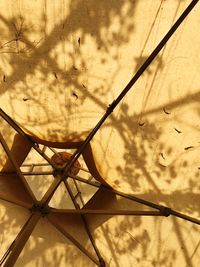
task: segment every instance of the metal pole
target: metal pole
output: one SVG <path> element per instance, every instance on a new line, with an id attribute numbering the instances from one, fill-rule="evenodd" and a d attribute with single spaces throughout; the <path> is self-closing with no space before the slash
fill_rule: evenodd
<path id="1" fill-rule="evenodd" d="M 193 0 L 184 11 L 171 28 L 166 34 L 150 55 L 136 73 L 126 86 L 115 100 L 108 106 L 107 110 L 100 120 L 97 124 L 89 134 L 80 147 L 75 152 L 69 161 L 65 166 L 64 173 L 63 177 L 67 178 L 70 170 L 73 165 L 78 159 L 86 147 L 98 131 L 101 126 L 114 110 L 116 107 L 132 87 L 141 76 L 148 67 L 156 57 L 158 54 L 166 44 L 171 37 L 192 10 L 199 1 L 200 0 Z M 31 138 L 25 134 L 25 132 L 18 126 L 16 122 L 11 119 L 1 108 L 0 111 L 0 115 L 14 128 L 31 142 L 33 143 L 33 146 L 53 167 L 54 165 L 49 158 L 44 156 L 44 153 L 36 146 Z M 60 179 L 59 183 L 55 183 L 55 187 L 51 186 L 51 192 L 49 189 L 47 199 L 49 201 L 62 180 Z"/>
<path id="2" fill-rule="evenodd" d="M 65 175 L 67 176 L 70 169 L 83 152 L 85 148 L 95 135 L 99 129 L 105 121 L 114 110 L 128 92 L 152 62 L 156 57 L 172 36 L 181 24 L 199 1 L 200 0 L 193 0 L 183 12 L 181 15 L 159 43 L 150 55 L 138 70 L 136 73 L 119 95 L 108 107 L 106 112 L 94 128 L 87 137 L 83 143 L 80 147 L 74 154 L 68 164 L 66 164 Z"/>
<path id="3" fill-rule="evenodd" d="M 50 223 L 60 232 L 76 246 L 80 250 L 88 257 L 98 266 L 100 266 L 99 263 L 96 258 L 93 257 L 90 252 L 85 249 L 79 242 L 64 229 L 60 225 L 55 222 L 48 216 L 49 217 L 47 217 Z"/>
<path id="4" fill-rule="evenodd" d="M 45 155 L 45 154 L 39 147 L 31 138 L 29 135 L 27 135 L 21 127 L 7 114 L 0 108 L 0 116 L 14 129 L 15 129 L 17 133 L 18 133 L 22 136 L 29 142 L 31 143 L 33 148 L 46 160 L 49 164 L 55 168 L 56 168 L 56 165 L 52 162 L 51 161 L 47 155 Z"/>
<path id="5" fill-rule="evenodd" d="M 8 254 L 7 259 L 5 262 L 4 267 L 13 267 L 18 258 L 21 252 L 30 236 L 32 232 L 35 227 L 41 216 L 41 214 L 37 213 L 36 213 L 32 215 L 31 216 L 22 230 L 14 242 L 11 248 L 11 252 Z"/>
<path id="6" fill-rule="evenodd" d="M 81 209 L 77 210 L 69 209 L 52 209 L 50 210 L 54 213 L 58 213 L 75 214 L 73 215 L 77 214 L 88 215 L 86 214 L 95 215 L 119 215 L 136 216 L 165 216 L 159 211 L 141 211 L 123 210 L 110 210 L 94 209 L 96 210 L 90 209 Z"/>
<path id="7" fill-rule="evenodd" d="M 70 174 L 69 173 L 69 178 L 71 178 L 84 183 L 98 188 L 101 186 L 101 183 L 97 181 L 94 181 L 94 182 L 83 178 L 79 176 L 75 175 L 77 176 Z"/>
<path id="8" fill-rule="evenodd" d="M 16 199 L 17 200 L 13 200 L 9 198 L 8 198 L 5 196 L 0 195 L 0 199 L 2 200 L 18 206 L 25 208 L 30 208 L 31 206 L 30 205 L 25 203 L 25 202 L 20 201 Z"/>
<path id="9" fill-rule="evenodd" d="M 116 99 L 108 106 L 107 110 L 103 116 L 97 124 L 89 134 L 82 144 L 75 152 L 69 161 L 65 166 L 64 168 L 64 172 L 63 177 L 67 178 L 69 174 L 71 168 L 81 155 L 84 150 L 89 143 L 98 131 L 102 125 L 109 116 L 124 97 L 127 93 L 141 76 L 162 49 L 166 44 L 171 37 L 181 24 L 192 10 L 199 1 L 200 0 L 193 0 L 184 11 L 171 28 L 166 34 L 160 42 L 147 59 L 143 64 L 138 70 L 134 76 L 129 82 Z M 57 188 L 58 187 L 53 189 L 52 187 L 52 192 L 49 192 L 49 197 L 50 199 Z"/>
<path id="10" fill-rule="evenodd" d="M 34 176 L 49 175 L 53 175 L 53 172 L 51 171 L 45 171 L 47 172 L 43 171 L 39 171 L 37 172 L 22 172 L 21 171 L 22 175 L 27 176 L 32 176 L 36 175 Z M 16 176 L 16 173 L 14 172 L 0 172 L 0 176 Z"/>
<path id="11" fill-rule="evenodd" d="M 104 187 L 105 190 L 109 190 L 113 193 L 115 193 L 115 194 L 136 202 L 152 208 L 159 210 L 164 216 L 168 217 L 169 215 L 173 215 L 180 218 L 194 223 L 200 225 L 200 220 L 194 218 L 183 214 L 176 211 L 168 207 L 162 206 L 146 200 L 139 198 L 135 196 L 123 193 L 114 189 L 111 189 Z"/>
<path id="12" fill-rule="evenodd" d="M 90 231 L 87 221 L 85 217 L 82 213 L 80 213 L 82 222 L 83 222 L 83 225 L 88 236 L 92 245 L 97 256 L 99 260 L 100 264 L 101 267 L 101 263 L 105 262 L 104 261 L 97 246 L 96 245 L 95 241 Z M 73 198 L 73 194 L 70 187 L 69 186 L 67 181 L 64 181 L 64 183 L 69 194 L 76 209 L 77 210 L 73 210 L 78 212 L 82 211 L 81 210 L 75 199 Z"/>

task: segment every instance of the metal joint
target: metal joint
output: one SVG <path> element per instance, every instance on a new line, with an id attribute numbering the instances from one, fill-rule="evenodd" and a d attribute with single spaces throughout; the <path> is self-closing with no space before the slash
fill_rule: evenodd
<path id="1" fill-rule="evenodd" d="M 66 180 L 66 175 L 64 175 L 64 169 L 62 168 L 63 169 L 60 168 L 56 168 L 58 169 L 54 169 L 53 171 L 53 175 L 56 179 L 57 176 L 59 176 L 63 182 L 64 181 Z"/>
<path id="2" fill-rule="evenodd" d="M 166 217 L 168 217 L 170 215 L 172 210 L 170 208 L 163 206 L 161 206 L 160 209 L 161 214 Z"/>
<path id="3" fill-rule="evenodd" d="M 112 113 L 116 105 L 115 100 L 110 104 L 109 105 L 107 108 L 107 111 L 111 113 L 111 111 Z"/>
<path id="4" fill-rule="evenodd" d="M 29 209 L 31 213 L 35 213 L 37 212 L 41 213 L 43 217 L 50 213 L 50 210 L 48 206 L 44 205 L 37 203 L 39 204 L 35 204 Z"/>
<path id="5" fill-rule="evenodd" d="M 106 265 L 104 260 L 101 256 L 99 259 L 100 267 L 105 267 Z"/>

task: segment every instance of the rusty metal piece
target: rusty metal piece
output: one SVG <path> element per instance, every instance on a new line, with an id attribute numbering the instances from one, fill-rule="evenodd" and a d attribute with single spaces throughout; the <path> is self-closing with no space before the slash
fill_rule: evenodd
<path id="1" fill-rule="evenodd" d="M 65 164 L 69 161 L 72 156 L 72 154 L 62 151 L 64 152 L 58 152 L 54 154 L 51 158 L 52 162 L 60 169 L 65 166 Z M 70 169 L 69 174 L 73 175 L 77 175 L 81 167 L 81 165 L 78 160 L 77 160 Z"/>

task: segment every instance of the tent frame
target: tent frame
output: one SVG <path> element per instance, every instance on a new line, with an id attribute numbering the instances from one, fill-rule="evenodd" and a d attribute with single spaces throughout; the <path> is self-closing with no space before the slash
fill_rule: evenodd
<path id="1" fill-rule="evenodd" d="M 163 38 L 144 63 L 139 69 L 120 94 L 108 107 L 104 115 L 93 129 L 79 148 L 75 152 L 69 161 L 61 169 L 56 166 L 39 146 L 39 144 L 32 140 L 31 137 L 26 134 L 18 124 L 14 121 L 0 108 L 0 116 L 12 127 L 31 144 L 34 149 L 56 170 L 56 175 L 54 174 L 55 179 L 53 181 L 50 187 L 40 201 L 37 201 L 24 176 L 27 175 L 21 171 L 10 151 L 1 133 L 0 136 L 0 142 L 15 170 L 15 172 L 23 184 L 27 192 L 32 199 L 33 205 L 30 209 L 31 215 L 13 242 L 0 261 L 0 267 L 3 263 L 5 267 L 10 267 L 14 265 L 20 254 L 31 234 L 41 217 L 47 216 L 49 221 L 67 238 L 87 256 L 98 266 L 105 267 L 105 263 L 92 235 L 85 217 L 86 214 L 118 215 L 149 216 L 167 216 L 172 215 L 191 222 L 200 225 L 200 220 L 196 219 L 173 210 L 170 208 L 153 203 L 129 194 L 125 194 L 110 187 L 104 186 L 92 181 L 89 181 L 78 176 L 71 175 L 70 172 L 71 168 L 81 155 L 86 147 L 98 131 L 101 126 L 114 110 L 123 98 L 152 62 L 174 33 L 199 1 L 200 0 L 193 0 L 188 6 L 172 27 Z M 129 211 L 95 210 L 80 209 L 68 183 L 69 178 L 98 187 L 102 187 L 110 192 L 122 197 L 144 205 L 157 210 L 157 211 Z M 67 214 L 80 214 L 83 225 L 96 254 L 97 258 L 92 255 L 72 236 L 61 227 L 50 220 L 48 215 L 52 210 L 48 205 L 57 188 L 63 181 L 75 207 L 75 210 L 61 210 Z M 11 200 L 9 201 L 19 205 L 21 204 Z M 44 173 L 37 173 L 38 176 Z M 62 212 L 59 209 L 55 212 Z M 31 175 L 31 171 L 26 174 Z M 1 173 L 1 175 L 7 175 L 2 173 Z M 8 201 L 10 200 L 4 199 L 2 199 Z"/>
<path id="2" fill-rule="evenodd" d="M 31 207 L 25 203 L 22 204 L 15 201 L 4 198 L 4 200 L 23 207 L 28 208 L 31 214 L 19 233 L 0 261 L 0 266 L 9 267 L 14 265 L 38 222 L 41 218 L 47 216 L 48 221 L 83 253 L 98 266 L 103 267 L 105 263 L 96 244 L 88 225 L 85 217 L 87 214 L 94 215 L 94 214 L 101 215 L 108 215 L 112 216 L 116 215 L 133 216 L 161 216 L 168 217 L 170 214 L 180 218 L 191 222 L 200 225 L 200 220 L 191 217 L 171 209 L 171 208 L 155 204 L 155 203 L 139 198 L 133 195 L 127 194 L 101 184 L 99 182 L 83 178 L 77 175 L 72 175 L 69 168 L 68 178 L 65 173 L 55 166 L 48 156 L 45 154 L 46 146 L 41 149 L 38 144 L 29 137 L 15 121 L 12 120 L 5 112 L 0 109 L 0 116 L 21 135 L 29 141 L 34 149 L 40 154 L 47 163 L 41 163 L 25 164 L 20 167 L 30 167 L 29 172 L 22 172 L 20 168 L 17 164 L 8 147 L 4 138 L 0 132 L 0 142 L 4 149 L 10 161 L 15 169 L 15 172 L 0 172 L 0 176 L 12 175 L 16 175 L 16 172 L 33 200 L 33 204 Z M 155 211 L 116 210 L 104 209 L 81 209 L 76 200 L 78 196 L 80 197 L 81 192 L 77 186 L 77 194 L 74 196 L 68 182 L 68 179 L 81 182 L 97 188 L 101 188 L 123 198 L 128 199 L 154 209 Z M 87 233 L 89 239 L 96 253 L 97 259 L 87 250 L 69 233 L 59 225 L 52 221 L 47 215 L 52 212 L 76 215 L 80 215 L 82 220 L 83 225 Z M 24 176 L 29 175 L 36 175 L 54 175 L 54 180 L 41 201 L 37 201 L 28 184 Z M 48 205 L 55 190 L 59 185 L 63 181 L 71 199 L 76 209 L 58 209 L 52 208 Z M 51 166 L 57 171 L 39 172 L 34 172 L 34 168 L 38 166 Z M 57 153 L 54 149 L 53 153 Z"/>

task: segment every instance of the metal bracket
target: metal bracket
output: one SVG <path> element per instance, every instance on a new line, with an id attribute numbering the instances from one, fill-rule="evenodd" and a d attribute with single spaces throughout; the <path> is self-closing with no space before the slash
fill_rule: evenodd
<path id="1" fill-rule="evenodd" d="M 169 217 L 167 216 L 171 215 L 171 211 L 173 211 L 169 208 L 164 206 L 161 206 L 160 209 L 161 214 L 166 217 Z"/>
<path id="2" fill-rule="evenodd" d="M 43 217 L 49 214 L 50 213 L 50 209 L 47 205 L 43 205 L 43 204 L 38 203 L 36 204 L 35 204 L 29 209 L 31 213 L 35 213 L 37 212 L 41 213 L 41 214 Z"/>
<path id="3" fill-rule="evenodd" d="M 100 267 L 106 267 L 106 265 L 104 260 L 101 256 L 101 258 L 99 258 Z"/>

